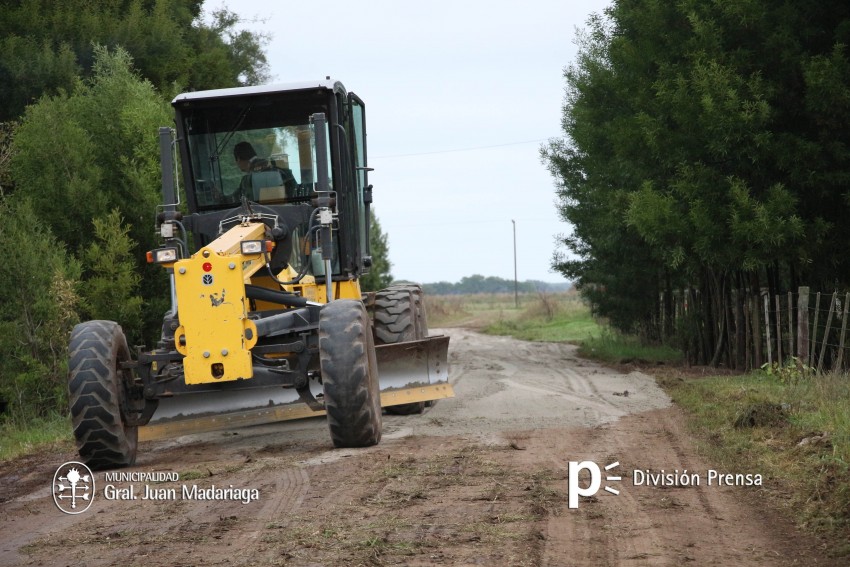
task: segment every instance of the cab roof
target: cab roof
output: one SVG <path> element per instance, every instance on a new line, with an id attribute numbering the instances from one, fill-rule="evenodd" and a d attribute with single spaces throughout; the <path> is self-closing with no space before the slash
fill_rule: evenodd
<path id="1" fill-rule="evenodd" d="M 274 84 L 198 91 L 182 93 L 176 96 L 172 101 L 172 105 L 182 102 L 232 97 L 269 94 L 278 92 L 282 92 L 317 89 L 325 89 L 345 94 L 346 90 L 341 82 L 327 78 L 323 80 L 295 82 L 282 84 Z"/>

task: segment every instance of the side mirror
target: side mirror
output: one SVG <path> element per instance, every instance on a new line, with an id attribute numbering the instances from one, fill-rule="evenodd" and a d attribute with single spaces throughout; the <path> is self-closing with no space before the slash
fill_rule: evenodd
<path id="1" fill-rule="evenodd" d="M 159 127 L 160 158 L 161 166 L 162 186 L 163 203 L 165 212 L 174 212 L 176 209 L 175 179 L 173 153 L 173 136 L 172 129 L 168 127 Z"/>

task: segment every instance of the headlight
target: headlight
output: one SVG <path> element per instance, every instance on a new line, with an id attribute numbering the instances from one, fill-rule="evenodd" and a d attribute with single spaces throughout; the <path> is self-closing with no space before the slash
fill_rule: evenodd
<path id="1" fill-rule="evenodd" d="M 245 241 L 241 242 L 241 253 L 244 255 L 251 255 L 262 254 L 264 247 L 264 241 L 260 240 L 253 240 L 249 241 Z"/>
<path id="2" fill-rule="evenodd" d="M 261 254 L 264 252 L 272 252 L 274 245 L 272 241 L 268 240 L 252 240 L 241 242 L 241 253 L 244 255 L 254 255 Z"/>
<path id="3" fill-rule="evenodd" d="M 147 253 L 147 259 L 149 263 L 154 263 L 163 264 L 176 262 L 178 259 L 178 253 L 177 248 L 171 247 L 166 248 L 162 248 L 151 251 Z"/>

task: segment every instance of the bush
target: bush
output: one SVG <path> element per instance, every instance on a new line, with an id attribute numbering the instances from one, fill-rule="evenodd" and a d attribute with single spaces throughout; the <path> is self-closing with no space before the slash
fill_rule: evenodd
<path id="1" fill-rule="evenodd" d="M 0 216 L 5 220 L 0 227 L 0 249 L 4 250 L 5 258 L 0 264 L 0 280 L 3 284 L 0 293 L 0 368 L 0 395 L 8 404 L 7 410 L 14 415 L 40 415 L 65 406 L 65 385 L 67 370 L 67 349 L 70 330 L 77 321 L 78 287 L 80 275 L 80 265 L 69 256 L 36 214 L 27 200 L 17 198 L 0 202 Z"/>

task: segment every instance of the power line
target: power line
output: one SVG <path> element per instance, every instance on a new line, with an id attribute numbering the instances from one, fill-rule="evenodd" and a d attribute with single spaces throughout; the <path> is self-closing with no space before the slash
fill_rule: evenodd
<path id="1" fill-rule="evenodd" d="M 391 229 L 423 228 L 427 227 L 444 226 L 474 225 L 483 224 L 503 224 L 507 221 L 503 218 L 497 219 L 491 219 L 482 220 L 466 220 L 435 222 L 417 223 L 411 224 L 407 223 L 402 225 L 390 223 L 385 225 L 382 221 L 381 225 L 382 229 L 388 232 Z M 544 223 L 551 224 L 556 223 L 560 225 L 569 224 L 564 221 L 554 218 L 517 218 L 516 221 L 522 221 L 539 223 Z"/>
<path id="2" fill-rule="evenodd" d="M 540 139 L 492 145 L 463 148 L 415 153 L 385 155 L 381 156 L 372 156 L 371 159 L 383 159 L 407 157 L 452 153 L 472 151 L 487 149 L 491 149 L 524 144 L 538 143 L 547 141 L 552 138 L 546 138 L 544 139 Z"/>

